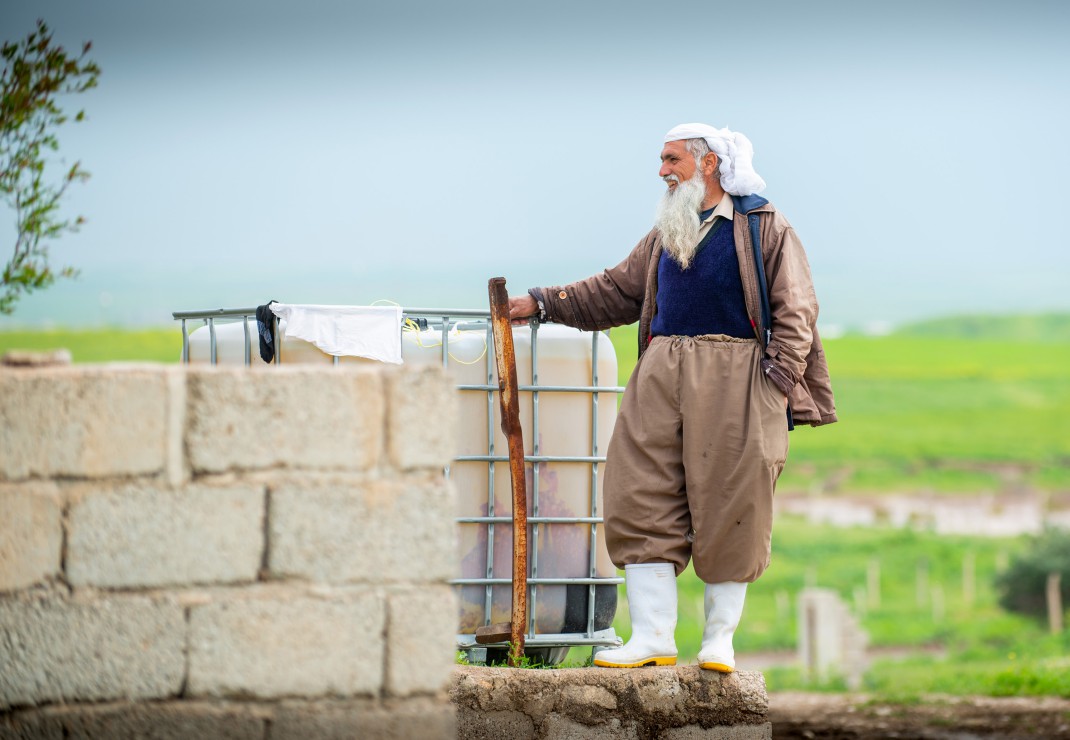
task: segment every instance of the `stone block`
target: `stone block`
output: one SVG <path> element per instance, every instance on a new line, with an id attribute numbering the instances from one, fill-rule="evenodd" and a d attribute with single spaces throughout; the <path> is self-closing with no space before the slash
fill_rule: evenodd
<path id="1" fill-rule="evenodd" d="M 693 724 L 680 727 L 672 727 L 663 729 L 655 736 L 660 740 L 772 740 L 772 724 L 767 722 L 763 724 L 749 725 L 734 725 L 704 727 L 697 724 Z"/>
<path id="2" fill-rule="evenodd" d="M 533 719 L 520 711 L 495 710 L 486 712 L 459 707 L 457 717 L 457 737 L 464 740 L 532 740 L 537 736 Z"/>
<path id="3" fill-rule="evenodd" d="M 455 503 L 452 486 L 436 474 L 420 477 L 381 481 L 342 479 L 282 483 L 271 488 L 269 511 L 269 536 L 268 565 L 273 576 L 295 576 L 322 582 L 441 582 L 454 576 L 459 569 L 456 547 Z"/>
<path id="4" fill-rule="evenodd" d="M 265 368 L 234 368 L 214 367 L 190 369 L 187 381 L 187 421 L 186 444 L 193 472 L 205 473 L 274 468 L 366 470 L 378 464 L 383 433 L 384 403 L 380 368 L 282 366 Z"/>
<path id="5" fill-rule="evenodd" d="M 605 688 L 599 686 L 582 684 L 578 685 L 571 684 L 562 686 L 557 703 L 558 710 L 578 721 L 585 724 L 595 724 L 605 717 L 612 714 L 618 708 L 618 701 L 616 696 Z"/>
<path id="6" fill-rule="evenodd" d="M 428 585 L 414 589 L 392 592 L 388 596 L 388 611 L 386 681 L 387 692 L 394 696 L 407 696 L 413 694 L 437 693 L 447 689 L 455 662 L 454 658 L 458 619 L 458 603 L 453 587 L 445 585 Z"/>
<path id="7" fill-rule="evenodd" d="M 753 671 L 736 671 L 727 675 L 701 669 L 696 666 L 688 666 L 677 669 L 681 685 L 685 689 L 687 697 L 684 705 L 688 711 L 698 717 L 707 716 L 710 721 L 716 720 L 716 724 L 725 725 L 750 722 L 765 718 L 768 714 L 768 696 L 763 673 Z"/>
<path id="8" fill-rule="evenodd" d="M 62 506 L 56 485 L 49 483 L 26 483 L 22 484 L 0 484 L 0 592 L 28 587 L 60 572 L 63 535 L 62 528 Z"/>
<path id="9" fill-rule="evenodd" d="M 41 710 L 28 710 L 20 712 L 0 712 L 0 740 L 65 740 L 64 729 L 61 723 L 53 717 L 45 716 Z"/>
<path id="10" fill-rule="evenodd" d="M 155 740 L 263 740 L 271 713 L 270 709 L 258 705 L 185 701 L 127 702 L 90 705 L 53 706 L 14 713 L 0 722 L 0 740 L 19 738 L 47 738 L 85 740 L 104 738 L 111 740 L 139 740 L 146 737 Z"/>
<path id="11" fill-rule="evenodd" d="M 86 487 L 72 493 L 68 517 L 69 535 L 66 564 L 68 579 L 72 584 L 102 587 L 146 587 L 250 581 L 256 580 L 265 544 L 263 522 L 266 493 L 261 486 L 212 487 L 193 485 L 175 490 L 149 483 L 108 488 Z"/>
<path id="12" fill-rule="evenodd" d="M 164 471 L 167 446 L 168 406 L 168 374 L 178 369 L 144 365 L 106 365 L 14 370 L 0 369 L 0 479 L 17 480 L 34 477 L 64 476 L 90 478 L 152 474 Z"/>
<path id="13" fill-rule="evenodd" d="M 363 740 L 399 740 L 413 738 L 424 740 L 453 740 L 458 736 L 453 706 L 443 700 L 424 698 L 406 700 L 402 702 L 381 702 L 371 699 L 360 701 L 336 702 L 282 702 L 276 707 L 271 727 L 271 740 L 349 740 L 354 737 Z"/>
<path id="14" fill-rule="evenodd" d="M 688 699 L 681 682 L 679 672 L 672 670 L 662 671 L 639 671 L 634 678 L 634 685 L 639 701 L 647 713 L 659 719 L 667 719 L 681 714 Z"/>
<path id="15" fill-rule="evenodd" d="M 599 722 L 592 724 L 584 724 L 554 713 L 549 715 L 540 723 L 538 738 L 549 740 L 588 740 L 592 739 L 605 740 L 639 740 L 638 729 L 634 721 L 623 721 L 617 717 L 604 713 Z"/>
<path id="16" fill-rule="evenodd" d="M 188 694 L 195 696 L 246 697 L 265 699 L 293 696 L 302 697 L 374 695 L 382 688 L 385 606 L 383 595 L 371 589 L 317 590 L 280 586 L 239 589 L 215 594 L 208 603 L 191 607 Z"/>
<path id="17" fill-rule="evenodd" d="M 186 625 L 182 608 L 171 600 L 128 595 L 66 599 L 53 592 L 0 600 L 0 708 L 57 701 L 97 701 L 121 698 L 152 699 L 178 694 L 184 675 Z"/>
<path id="18" fill-rule="evenodd" d="M 456 382 L 442 367 L 424 367 L 412 370 L 391 372 L 387 379 L 387 394 L 389 414 L 387 433 L 390 460 L 395 467 L 404 470 L 419 468 L 440 469 L 449 464 L 457 453 L 458 441 L 456 437 L 458 405 Z"/>

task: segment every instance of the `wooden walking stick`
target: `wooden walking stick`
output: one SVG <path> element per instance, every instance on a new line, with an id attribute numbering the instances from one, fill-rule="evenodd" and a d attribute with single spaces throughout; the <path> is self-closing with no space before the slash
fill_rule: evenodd
<path id="1" fill-rule="evenodd" d="M 504 641 L 507 634 L 511 644 L 508 661 L 511 667 L 516 667 L 524 653 L 525 635 L 527 627 L 527 504 L 523 438 L 519 417 L 518 386 L 511 324 L 509 318 L 509 301 L 504 278 L 490 279 L 488 286 L 497 372 L 499 381 L 501 417 L 501 426 L 508 443 L 512 496 L 513 542 L 513 562 L 511 623 L 494 624 L 476 629 L 476 642 L 483 644 Z"/>

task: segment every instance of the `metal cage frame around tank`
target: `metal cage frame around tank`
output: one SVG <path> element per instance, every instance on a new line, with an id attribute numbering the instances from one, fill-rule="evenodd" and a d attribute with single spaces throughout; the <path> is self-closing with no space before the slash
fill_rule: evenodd
<path id="1" fill-rule="evenodd" d="M 598 332 L 591 332 L 591 381 L 589 386 L 562 386 L 540 385 L 538 378 L 538 319 L 529 321 L 531 332 L 531 384 L 518 386 L 519 393 L 530 392 L 532 407 L 532 454 L 525 454 L 525 463 L 532 466 L 530 533 L 528 593 L 529 608 L 526 644 L 528 648 L 599 647 L 620 644 L 613 628 L 594 630 L 596 587 L 624 583 L 621 577 L 597 577 L 596 565 L 599 530 L 604 521 L 598 509 L 598 467 L 606 459 L 598 444 L 598 396 L 603 393 L 618 395 L 624 391 L 624 387 L 598 385 Z M 486 462 L 488 481 L 487 516 L 457 517 L 457 524 L 485 525 L 487 529 L 487 560 L 485 577 L 452 579 L 453 586 L 484 586 L 484 624 L 490 624 L 493 586 L 512 584 L 512 578 L 493 578 L 495 525 L 511 525 L 512 517 L 495 514 L 495 464 L 508 464 L 508 454 L 496 454 L 494 421 L 495 395 L 500 389 L 494 381 L 494 363 L 487 361 L 487 383 L 458 385 L 458 391 L 485 393 L 487 413 L 487 455 L 459 455 L 454 462 Z M 588 393 L 591 398 L 591 439 L 587 455 L 553 456 L 540 454 L 539 445 L 539 393 Z M 590 464 L 588 517 L 549 517 L 539 515 L 539 465 L 557 462 Z M 543 578 L 538 575 L 539 526 L 552 524 L 588 524 L 588 576 L 576 578 Z M 584 585 L 588 587 L 586 629 L 582 633 L 535 634 L 534 629 L 537 612 L 537 586 Z M 173 312 L 173 318 L 182 322 L 182 363 L 190 363 L 188 321 L 200 321 L 209 328 L 210 364 L 217 364 L 217 340 L 214 323 L 242 320 L 244 327 L 244 365 L 252 364 L 254 341 L 259 347 L 255 326 L 256 308 L 223 309 Z M 463 323 L 468 328 L 484 323 L 488 350 L 493 344 L 489 310 L 468 309 L 402 308 L 403 318 L 441 330 L 441 365 L 449 366 L 449 330 Z M 478 645 L 473 634 L 458 634 L 457 647 L 477 659 L 489 645 Z M 277 364 L 284 361 L 280 341 L 274 342 L 274 359 Z M 275 316 L 275 336 L 278 336 L 278 320 Z M 443 473 L 449 479 L 450 469 L 447 465 Z M 332 362 L 340 364 L 336 355 Z"/>

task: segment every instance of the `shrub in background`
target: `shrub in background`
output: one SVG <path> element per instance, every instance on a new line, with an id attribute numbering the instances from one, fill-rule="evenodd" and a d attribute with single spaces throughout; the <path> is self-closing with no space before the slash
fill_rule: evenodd
<path id="1" fill-rule="evenodd" d="M 1049 573 L 1061 573 L 1061 595 L 1064 608 L 1070 605 L 1070 531 L 1048 528 L 1040 535 L 1031 539 L 1030 545 L 1013 561 L 1005 572 L 996 575 L 995 584 L 1001 606 L 1006 610 L 1043 618 L 1047 615 L 1046 591 Z"/>

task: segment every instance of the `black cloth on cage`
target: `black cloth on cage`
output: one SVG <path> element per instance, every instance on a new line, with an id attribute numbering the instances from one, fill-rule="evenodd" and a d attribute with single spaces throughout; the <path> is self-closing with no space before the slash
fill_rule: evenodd
<path id="1" fill-rule="evenodd" d="M 275 317 L 269 306 L 278 301 L 272 300 L 266 304 L 257 307 L 256 312 L 257 329 L 260 355 L 263 361 L 267 363 L 273 362 L 275 354 Z"/>

